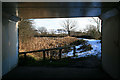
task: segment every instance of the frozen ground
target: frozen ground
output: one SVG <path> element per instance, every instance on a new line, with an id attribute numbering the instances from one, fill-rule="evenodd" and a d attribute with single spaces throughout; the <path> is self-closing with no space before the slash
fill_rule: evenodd
<path id="1" fill-rule="evenodd" d="M 77 50 L 80 46 L 81 46 L 83 45 L 76 46 L 76 53 L 76 57 L 71 57 L 74 58 L 87 57 L 92 55 L 93 56 L 97 56 L 98 59 L 102 58 L 101 57 L 101 45 L 100 41 L 102 40 L 89 39 L 82 39 L 86 41 L 87 41 L 88 44 L 91 44 L 93 49 L 89 51 L 78 53 L 83 50 L 81 49 L 82 50 Z M 65 53 L 62 55 L 66 54 L 66 57 L 71 56 L 73 56 L 73 51 L 69 52 L 67 54 Z"/>

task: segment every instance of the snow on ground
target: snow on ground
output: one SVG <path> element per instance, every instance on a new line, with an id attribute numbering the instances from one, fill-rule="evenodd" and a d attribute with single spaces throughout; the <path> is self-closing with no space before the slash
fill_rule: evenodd
<path id="1" fill-rule="evenodd" d="M 76 55 L 78 56 L 74 57 L 71 58 L 75 58 L 86 57 L 93 55 L 93 56 L 97 56 L 99 60 L 101 57 L 101 45 L 100 41 L 102 40 L 89 39 L 82 39 L 88 42 L 89 45 L 90 43 L 93 49 L 89 51 L 78 53 L 83 50 L 77 50 L 77 48 L 78 48 L 83 45 L 76 46 L 76 53 L 77 51 Z M 73 49 L 70 53 L 69 51 L 68 54 L 67 53 L 66 57 L 71 56 L 73 56 Z M 64 54 L 63 53 L 63 55 L 64 55 Z"/>

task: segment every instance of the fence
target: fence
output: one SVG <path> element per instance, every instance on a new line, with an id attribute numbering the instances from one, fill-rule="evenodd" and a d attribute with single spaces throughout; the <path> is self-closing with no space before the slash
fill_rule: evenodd
<path id="1" fill-rule="evenodd" d="M 61 59 L 62 52 L 62 48 L 63 49 L 70 47 L 73 47 L 73 55 L 75 58 L 76 49 L 75 45 L 71 45 L 73 46 L 68 46 L 62 47 L 52 48 L 39 50 L 32 51 L 24 52 L 19 52 L 19 54 L 24 54 L 24 58 L 26 59 L 26 54 L 29 53 L 39 52 L 43 52 L 43 60 L 45 60 L 46 56 L 45 58 L 46 51 L 57 50 L 59 50 L 59 59 Z"/>

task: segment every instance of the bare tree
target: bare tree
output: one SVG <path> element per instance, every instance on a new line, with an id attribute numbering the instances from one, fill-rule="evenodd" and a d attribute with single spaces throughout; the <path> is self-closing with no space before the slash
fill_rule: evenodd
<path id="1" fill-rule="evenodd" d="M 77 24 L 77 22 L 69 19 L 65 19 L 61 24 L 62 27 L 67 31 L 69 36 L 70 36 L 70 31 L 75 31 Z"/>
<path id="2" fill-rule="evenodd" d="M 38 29 L 38 33 L 39 32 L 42 34 L 47 34 L 47 30 L 46 27 L 39 27 Z"/>
<path id="3" fill-rule="evenodd" d="M 101 20 L 98 18 L 96 18 L 92 17 L 93 21 L 97 24 L 97 29 L 100 34 L 100 30 Z"/>
<path id="4" fill-rule="evenodd" d="M 86 31 L 87 35 L 88 35 L 97 39 L 100 37 L 97 27 L 93 25 L 87 25 L 85 29 L 83 30 Z"/>
<path id="5" fill-rule="evenodd" d="M 33 25 L 33 20 L 26 19 L 22 19 L 19 23 L 18 25 L 19 31 L 19 51 L 21 49 L 25 49 L 25 47 L 27 44 L 28 42 L 29 44 L 29 40 L 33 37 L 34 37 L 35 34 L 37 34 L 37 30 L 36 32 L 35 29 Z"/>
<path id="6" fill-rule="evenodd" d="M 55 34 L 56 33 L 55 29 L 51 29 L 50 32 L 50 34 Z"/>
<path id="7" fill-rule="evenodd" d="M 25 41 L 26 41 L 25 38 L 26 40 L 29 36 L 29 38 L 34 36 L 37 32 L 36 33 L 35 29 L 32 24 L 33 24 L 33 21 L 31 20 L 26 19 L 22 19 L 19 23 L 18 27 L 19 25 L 19 38 Z"/>

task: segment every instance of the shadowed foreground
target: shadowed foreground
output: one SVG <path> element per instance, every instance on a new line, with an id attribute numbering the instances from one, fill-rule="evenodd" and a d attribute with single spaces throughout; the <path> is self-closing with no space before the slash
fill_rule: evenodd
<path id="1" fill-rule="evenodd" d="M 19 80 L 17 79 L 26 80 L 39 80 L 50 79 L 55 80 L 62 79 L 60 80 L 64 79 L 67 79 L 72 80 L 70 79 L 87 80 L 91 80 L 89 79 L 96 80 L 113 80 L 110 76 L 103 71 L 101 67 L 100 68 L 101 63 L 99 63 L 98 59 L 97 61 L 95 57 L 91 57 L 86 59 L 85 57 L 84 63 L 82 60 L 82 62 L 80 61 L 77 63 L 71 65 L 60 67 L 62 66 L 56 66 L 58 67 L 54 66 L 21 66 L 17 67 L 13 70 L 4 76 L 3 75 L 3 79 L 1 80 Z"/>
<path id="2" fill-rule="evenodd" d="M 22 79 L 27 80 L 33 80 L 40 79 L 38 80 L 43 79 L 54 79 L 52 80 L 57 79 L 55 80 L 62 79 L 90 79 L 99 80 L 97 79 L 102 80 L 112 80 L 111 77 L 109 77 L 106 73 L 105 74 L 102 70 L 94 68 L 78 68 L 72 67 L 74 68 L 70 67 L 53 67 L 55 68 L 51 67 L 29 67 L 25 66 L 27 67 L 23 66 L 25 67 L 18 67 L 13 70 L 6 75 L 2 77 L 4 78 L 1 80 L 17 80 L 19 79 L 24 80 Z"/>

